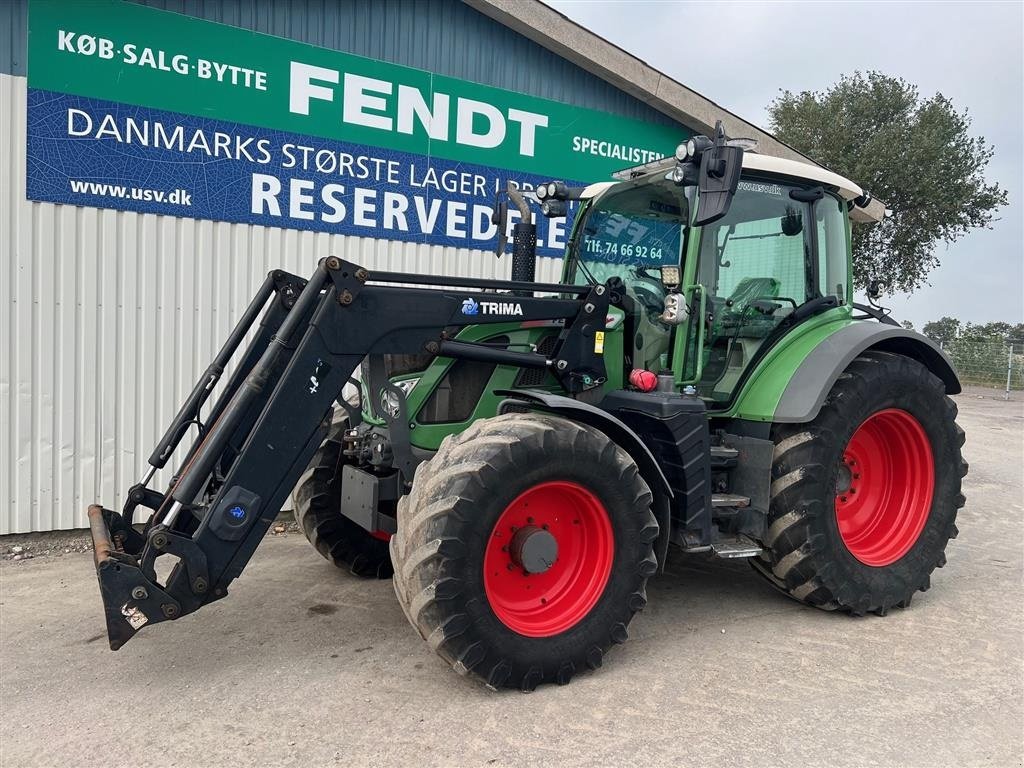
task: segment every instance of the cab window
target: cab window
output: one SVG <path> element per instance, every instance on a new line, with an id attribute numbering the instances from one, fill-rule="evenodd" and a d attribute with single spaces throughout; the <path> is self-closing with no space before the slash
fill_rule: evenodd
<path id="1" fill-rule="evenodd" d="M 822 295 L 835 295 L 843 303 L 847 302 L 848 274 L 848 228 L 846 203 L 831 195 L 827 194 L 814 205 L 819 264 L 818 269 Z"/>

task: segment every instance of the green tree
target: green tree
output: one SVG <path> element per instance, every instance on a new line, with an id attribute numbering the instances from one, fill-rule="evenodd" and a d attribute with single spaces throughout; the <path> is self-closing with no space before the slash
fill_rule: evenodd
<path id="1" fill-rule="evenodd" d="M 1024 354 L 1024 323 L 1017 323 L 1012 328 L 1009 335 L 1009 341 L 1013 346 L 1015 354 Z"/>
<path id="2" fill-rule="evenodd" d="M 1013 330 L 1013 326 L 1009 323 L 998 321 L 984 324 L 981 328 L 982 335 L 986 338 L 997 338 L 1003 340 L 1009 339 Z"/>
<path id="3" fill-rule="evenodd" d="M 922 333 L 938 342 L 948 343 L 956 339 L 960 330 L 960 320 L 946 316 L 939 320 L 926 323 L 923 327 Z"/>
<path id="4" fill-rule="evenodd" d="M 903 327 L 908 330 L 914 330 L 914 326 L 912 322 L 913 321 L 905 320 L 901 322 L 902 327 Z"/>
<path id="5" fill-rule="evenodd" d="M 876 72 L 854 72 L 822 92 L 784 92 L 768 106 L 770 127 L 779 138 L 825 166 L 857 182 L 894 212 L 880 224 L 854 228 L 854 274 L 856 286 L 863 288 L 871 278 L 882 280 L 888 289 L 911 292 L 924 284 L 928 273 L 940 263 L 935 251 L 938 243 L 952 243 L 972 229 L 990 226 L 997 209 L 1008 201 L 1005 190 L 985 179 L 985 170 L 994 150 L 982 137 L 971 136 L 968 112 L 958 112 L 949 100 L 940 94 L 923 99 L 914 84 Z"/>
<path id="6" fill-rule="evenodd" d="M 997 341 L 1004 342 L 1009 340 L 1014 337 L 1015 326 L 1005 322 L 998 321 L 982 324 L 978 324 L 968 323 L 963 326 L 961 331 L 961 335 L 966 338 L 978 341 Z"/>

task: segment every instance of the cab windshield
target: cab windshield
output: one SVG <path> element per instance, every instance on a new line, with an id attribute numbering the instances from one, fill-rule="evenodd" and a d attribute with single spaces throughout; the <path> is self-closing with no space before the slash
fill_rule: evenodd
<path id="1" fill-rule="evenodd" d="M 616 189 L 587 208 L 568 248 L 575 284 L 584 284 L 592 278 L 603 283 L 610 277 L 619 276 L 625 281 L 638 270 L 658 277 L 662 265 L 679 266 L 687 225 L 689 203 L 683 189 L 668 180 Z"/>
<path id="2" fill-rule="evenodd" d="M 688 228 L 689 203 L 684 189 L 667 180 L 646 181 L 641 184 L 624 185 L 599 198 L 586 209 L 569 245 L 569 280 L 575 284 L 602 283 L 613 277 L 621 278 L 625 289 L 623 306 L 627 313 L 628 338 L 633 337 L 631 367 L 658 370 L 667 367 L 671 329 L 658 319 L 664 309 L 665 290 L 661 280 L 661 266 L 680 266 Z"/>

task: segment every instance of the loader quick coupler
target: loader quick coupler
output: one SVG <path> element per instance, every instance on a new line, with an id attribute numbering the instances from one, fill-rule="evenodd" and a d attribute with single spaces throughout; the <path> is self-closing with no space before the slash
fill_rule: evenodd
<path id="1" fill-rule="evenodd" d="M 181 612 L 181 605 L 157 584 L 146 578 L 141 569 L 136 554 L 117 549 L 112 541 L 107 521 L 112 518 L 121 519 L 116 513 L 93 504 L 88 512 L 94 549 L 94 559 L 104 609 L 110 648 L 116 650 L 126 643 L 143 625 L 177 617 Z"/>
<path id="2" fill-rule="evenodd" d="M 96 566 L 111 648 L 118 649 L 145 625 L 176 619 L 226 595 L 230 583 L 240 575 L 330 427 L 330 412 L 339 401 L 353 417 L 361 410 L 340 398 L 343 388 L 366 357 L 372 362 L 385 354 L 434 354 L 450 358 L 548 370 L 569 394 L 584 392 L 606 382 L 602 335 L 613 292 L 604 285 L 567 285 L 370 271 L 334 256 L 322 261 L 308 281 L 281 271 L 271 272 L 153 450 L 144 478 L 128 490 L 121 514 L 96 505 L 88 509 Z M 451 339 L 445 330 L 473 325 L 554 320 L 563 324 L 550 355 L 511 350 Z M 389 441 L 396 473 L 379 480 L 368 496 L 397 497 L 421 460 L 411 449 L 404 393 L 384 378 L 371 377 L 398 405 L 395 417 L 389 417 Z M 539 533 L 521 541 L 523 568 L 540 569 L 551 553 L 548 539 Z M 194 426 L 196 434 L 164 492 L 148 487 Z M 164 555 L 177 560 L 163 584 L 157 577 L 155 562 Z M 140 506 L 153 512 L 139 531 L 135 513 Z M 368 519 L 365 524 L 391 531 L 394 521 Z M 207 413 L 203 408 L 218 390 Z"/>

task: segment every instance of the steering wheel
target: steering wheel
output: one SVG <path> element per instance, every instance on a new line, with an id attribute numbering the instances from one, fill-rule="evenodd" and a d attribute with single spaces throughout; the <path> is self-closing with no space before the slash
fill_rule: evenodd
<path id="1" fill-rule="evenodd" d="M 627 290 L 634 295 L 637 301 L 652 319 L 663 314 L 666 290 L 659 280 L 646 277 L 632 277 L 626 284 Z"/>

